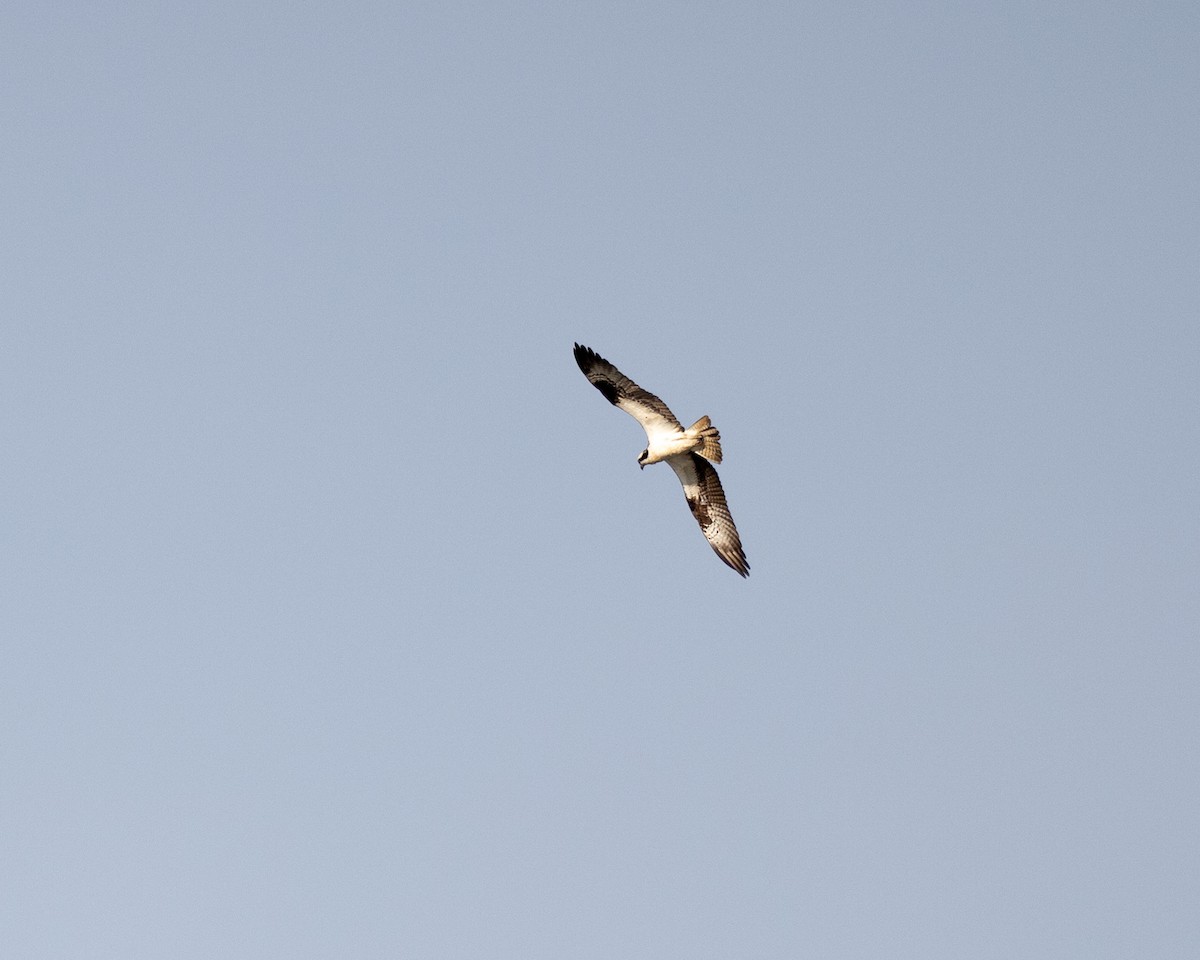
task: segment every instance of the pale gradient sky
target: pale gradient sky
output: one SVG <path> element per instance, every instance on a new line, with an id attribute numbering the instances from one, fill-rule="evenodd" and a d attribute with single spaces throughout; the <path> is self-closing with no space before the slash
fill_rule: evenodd
<path id="1" fill-rule="evenodd" d="M 13 4 L 0 16 L 3 482 L 0 727 L 0 943 L 13 958 L 512 958 L 1192 960 L 1200 937 L 1200 13 L 1194 3 L 317 3 L 118 3 Z M 690 421 L 708 413 L 724 436 L 721 476 L 753 570 L 745 582 L 711 554 L 666 465 L 638 472 L 642 431 L 589 387 L 570 356 L 574 340 L 593 347 Z"/>

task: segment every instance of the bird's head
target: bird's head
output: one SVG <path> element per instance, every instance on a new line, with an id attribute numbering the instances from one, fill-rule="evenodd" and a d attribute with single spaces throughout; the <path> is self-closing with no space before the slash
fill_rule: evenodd
<path id="1" fill-rule="evenodd" d="M 649 454 L 648 448 L 639 455 L 638 459 L 639 469 L 643 469 L 646 464 Z"/>

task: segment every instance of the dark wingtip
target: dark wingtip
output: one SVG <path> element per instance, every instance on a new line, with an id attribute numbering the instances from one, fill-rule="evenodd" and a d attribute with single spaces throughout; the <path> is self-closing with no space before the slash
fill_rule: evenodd
<path id="1" fill-rule="evenodd" d="M 574 349 L 574 355 L 578 366 L 585 375 L 610 403 L 616 405 L 619 398 L 617 387 L 602 375 L 598 373 L 594 378 L 593 373 L 598 365 L 608 363 L 594 351 L 589 348 L 576 343 Z"/>
<path id="2" fill-rule="evenodd" d="M 718 552 L 718 555 L 724 563 L 745 579 L 749 576 L 750 566 L 742 549 L 739 544 L 737 550 L 731 556 L 727 556 Z"/>
<path id="3" fill-rule="evenodd" d="M 601 359 L 594 351 L 589 348 L 578 343 L 574 343 L 574 356 L 578 365 L 582 371 L 586 373 L 591 366 L 597 361 Z"/>

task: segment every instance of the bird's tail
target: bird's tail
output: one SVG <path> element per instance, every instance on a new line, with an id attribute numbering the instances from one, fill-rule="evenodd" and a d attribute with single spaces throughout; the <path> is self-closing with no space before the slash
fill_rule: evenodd
<path id="1" fill-rule="evenodd" d="M 720 463 L 722 459 L 722 452 L 719 431 L 712 425 L 709 416 L 703 416 L 687 429 L 686 434 L 691 437 L 695 437 L 701 439 L 701 445 L 696 448 L 694 452 L 714 463 Z"/>

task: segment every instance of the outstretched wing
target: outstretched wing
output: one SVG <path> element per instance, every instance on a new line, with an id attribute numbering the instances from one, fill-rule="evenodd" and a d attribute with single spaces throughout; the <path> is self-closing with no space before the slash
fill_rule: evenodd
<path id="1" fill-rule="evenodd" d="M 721 560 L 745 578 L 749 573 L 749 566 L 735 525 L 727 505 L 723 489 L 715 469 L 705 459 L 694 453 L 669 457 L 667 461 L 676 473 L 683 487 L 687 503 L 706 538 Z"/>
<path id="2" fill-rule="evenodd" d="M 575 343 L 574 355 L 578 365 L 587 378 L 605 397 L 608 401 L 635 418 L 645 429 L 648 437 L 664 433 L 672 434 L 682 431 L 682 425 L 663 401 L 655 395 L 643 389 L 623 374 L 614 366 L 590 349 Z"/>

